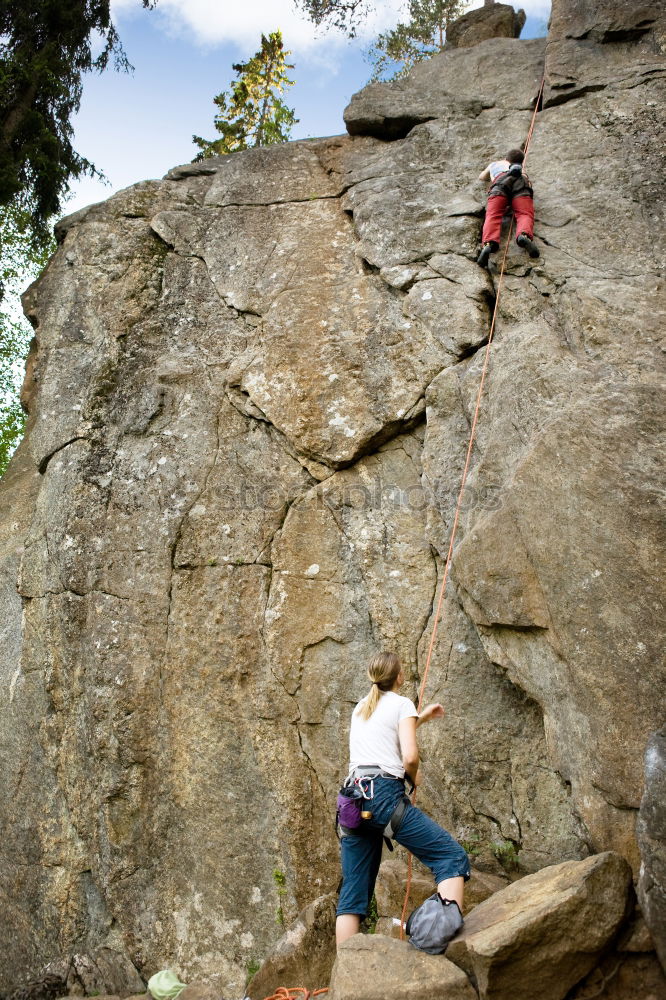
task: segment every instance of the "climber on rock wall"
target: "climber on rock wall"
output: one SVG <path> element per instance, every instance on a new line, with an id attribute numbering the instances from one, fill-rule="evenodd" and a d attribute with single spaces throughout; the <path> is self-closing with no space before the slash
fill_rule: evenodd
<path id="1" fill-rule="evenodd" d="M 405 847 L 432 870 L 443 905 L 458 909 L 456 927 L 462 924 L 463 884 L 470 876 L 470 864 L 465 850 L 441 827 L 410 802 L 405 793 L 405 778 L 414 786 L 420 783 L 419 754 L 415 732 L 419 725 L 445 715 L 441 704 L 430 704 L 418 714 L 411 700 L 397 693 L 405 680 L 398 655 L 386 651 L 377 655 L 367 668 L 372 690 L 353 710 L 350 734 L 350 771 L 342 791 L 343 796 L 360 789 L 357 822 L 347 811 L 338 813 L 343 878 L 337 909 L 336 936 L 338 945 L 359 931 L 361 920 L 367 915 L 380 864 L 384 837 L 389 837 Z"/>
<path id="2" fill-rule="evenodd" d="M 539 257 L 539 251 L 533 240 L 534 209 L 533 204 L 533 192 L 529 179 L 522 169 L 524 154 L 520 149 L 512 149 L 507 153 L 505 158 L 491 162 L 479 176 L 479 180 L 492 182 L 488 192 L 488 199 L 482 237 L 483 246 L 476 262 L 484 268 L 488 267 L 491 254 L 499 250 L 499 244 L 502 219 L 507 208 L 511 206 L 516 216 L 517 244 L 529 252 L 530 257 L 535 258 Z"/>

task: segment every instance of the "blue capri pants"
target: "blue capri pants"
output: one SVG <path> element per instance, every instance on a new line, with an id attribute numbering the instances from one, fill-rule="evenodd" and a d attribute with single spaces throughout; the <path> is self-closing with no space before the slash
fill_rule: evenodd
<path id="1" fill-rule="evenodd" d="M 400 800 L 405 794 L 403 782 L 398 779 L 374 778 L 374 796 L 372 800 L 372 820 L 363 822 L 358 831 L 341 838 L 341 859 L 343 879 L 336 914 L 354 914 L 363 917 L 367 915 L 381 860 L 383 841 L 382 832 Z M 447 878 L 461 876 L 467 881 L 470 876 L 470 863 L 466 853 L 453 837 L 419 809 L 410 803 L 407 807 L 395 840 L 406 848 L 432 871 L 436 884 Z"/>

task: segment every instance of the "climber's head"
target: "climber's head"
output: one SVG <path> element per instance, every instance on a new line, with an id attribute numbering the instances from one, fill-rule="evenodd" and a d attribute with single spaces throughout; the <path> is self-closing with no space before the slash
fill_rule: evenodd
<path id="1" fill-rule="evenodd" d="M 522 164 L 524 160 L 524 153 L 519 149 L 511 149 L 506 155 L 506 160 L 512 164 L 516 163 L 518 164 Z"/>
<path id="2" fill-rule="evenodd" d="M 368 676 L 372 684 L 370 691 L 357 708 L 360 717 L 365 720 L 369 719 L 377 706 L 384 692 L 391 691 L 398 680 L 400 684 L 404 678 L 399 657 L 394 652 L 382 652 L 375 656 L 371 661 L 368 668 Z"/>
<path id="3" fill-rule="evenodd" d="M 368 668 L 368 676 L 373 685 L 376 685 L 380 691 L 386 691 L 391 690 L 397 679 L 400 672 L 401 666 L 399 657 L 394 652 L 382 652 L 375 656 L 372 660 Z"/>

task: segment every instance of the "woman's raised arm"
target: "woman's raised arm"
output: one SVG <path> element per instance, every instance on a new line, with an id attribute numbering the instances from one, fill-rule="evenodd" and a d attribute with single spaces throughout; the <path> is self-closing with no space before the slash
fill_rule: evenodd
<path id="1" fill-rule="evenodd" d="M 433 719 L 443 717 L 445 713 L 444 707 L 439 703 L 432 703 L 422 710 L 416 721 L 417 728 L 421 725 Z"/>
<path id="2" fill-rule="evenodd" d="M 409 717 L 400 721 L 398 725 L 398 734 L 403 766 L 408 777 L 414 785 L 418 784 L 417 780 L 419 765 L 419 754 L 416 736 L 417 719 L 414 717 Z"/>

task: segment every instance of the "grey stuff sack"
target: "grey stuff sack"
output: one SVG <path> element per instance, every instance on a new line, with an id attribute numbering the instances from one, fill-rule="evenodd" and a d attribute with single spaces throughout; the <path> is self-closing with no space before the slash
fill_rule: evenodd
<path id="1" fill-rule="evenodd" d="M 436 892 L 410 914 L 405 930 L 410 937 L 410 943 L 418 949 L 431 954 L 439 954 L 444 953 L 449 942 L 461 928 L 463 924 L 463 919 L 458 905 L 455 901 L 445 900 Z"/>

